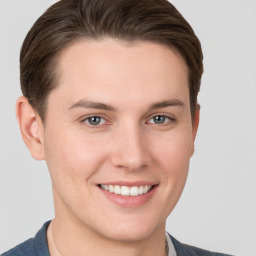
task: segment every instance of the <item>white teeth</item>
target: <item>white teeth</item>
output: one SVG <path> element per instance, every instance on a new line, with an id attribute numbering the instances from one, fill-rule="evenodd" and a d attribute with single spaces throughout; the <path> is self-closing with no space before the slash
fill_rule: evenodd
<path id="1" fill-rule="evenodd" d="M 112 185 L 108 185 L 100 184 L 101 188 L 115 194 L 125 196 L 136 196 L 144 194 L 150 191 L 152 187 L 153 186 L 148 185 L 134 186 L 130 187 L 126 186 Z"/>
<path id="2" fill-rule="evenodd" d="M 114 193 L 117 194 L 121 194 L 121 190 L 120 186 L 116 185 L 114 187 Z"/>
<path id="3" fill-rule="evenodd" d="M 139 189 L 139 193 L 140 195 L 144 193 L 144 189 L 143 186 L 140 186 Z"/>
<path id="4" fill-rule="evenodd" d="M 110 193 L 114 192 L 114 186 L 113 185 L 109 185 L 109 192 L 112 192 Z"/>
<path id="5" fill-rule="evenodd" d="M 139 188 L 135 186 L 134 186 L 130 188 L 130 196 L 138 196 L 139 192 Z"/>
<path id="6" fill-rule="evenodd" d="M 121 195 L 125 196 L 129 196 L 130 192 L 129 189 L 130 191 L 129 187 L 125 186 L 121 186 Z"/>
<path id="7" fill-rule="evenodd" d="M 143 192 L 145 193 L 149 190 L 149 186 L 147 185 L 146 184 L 143 188 Z"/>

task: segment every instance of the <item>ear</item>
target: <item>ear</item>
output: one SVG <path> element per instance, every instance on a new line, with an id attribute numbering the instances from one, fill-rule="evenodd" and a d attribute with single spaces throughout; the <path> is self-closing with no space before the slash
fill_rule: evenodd
<path id="1" fill-rule="evenodd" d="M 193 155 L 194 151 L 194 144 L 197 133 L 198 128 L 199 124 L 200 116 L 200 106 L 201 105 L 197 104 L 195 111 L 194 117 L 192 121 L 192 128 L 193 144 L 191 157 Z"/>
<path id="2" fill-rule="evenodd" d="M 38 114 L 29 103 L 26 97 L 22 96 L 17 100 L 16 107 L 16 114 L 18 121 L 22 137 L 30 152 L 33 158 L 37 160 L 44 160 L 44 145 L 43 141 L 44 129 L 43 123 L 39 115 Z"/>

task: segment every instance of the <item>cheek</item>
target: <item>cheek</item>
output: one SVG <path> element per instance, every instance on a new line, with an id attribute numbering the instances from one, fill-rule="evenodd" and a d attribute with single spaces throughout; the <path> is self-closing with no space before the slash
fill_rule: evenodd
<path id="1" fill-rule="evenodd" d="M 158 163 L 161 168 L 164 172 L 166 177 L 169 182 L 176 183 L 180 182 L 184 183 L 186 179 L 192 150 L 193 150 L 193 141 L 191 132 L 181 132 L 173 133 L 169 136 L 167 136 L 161 140 L 157 147 L 155 146 L 154 148 L 157 153 L 158 159 Z"/>
<path id="2" fill-rule="evenodd" d="M 101 164 L 104 158 L 104 153 L 102 149 L 102 145 L 99 145 L 99 143 L 95 143 L 89 138 L 80 133 L 69 132 L 67 129 L 66 131 L 63 129 L 58 131 L 51 129 L 46 134 L 45 147 L 46 161 L 53 181 L 56 186 L 65 188 L 65 190 L 74 191 L 80 187 L 84 187 L 84 183 L 90 182 L 90 178 L 97 170 Z"/>
<path id="3" fill-rule="evenodd" d="M 154 164 L 153 168 L 159 176 L 161 186 L 159 187 L 161 196 L 158 199 L 156 204 L 158 209 L 162 209 L 161 214 L 162 212 L 163 221 L 171 212 L 174 208 L 178 201 L 182 193 L 187 177 L 189 165 L 190 160 L 191 150 L 193 143 L 191 130 L 188 128 L 183 129 L 179 129 L 168 132 L 160 136 L 159 134 L 150 141 L 151 156 L 154 156 L 153 162 Z"/>

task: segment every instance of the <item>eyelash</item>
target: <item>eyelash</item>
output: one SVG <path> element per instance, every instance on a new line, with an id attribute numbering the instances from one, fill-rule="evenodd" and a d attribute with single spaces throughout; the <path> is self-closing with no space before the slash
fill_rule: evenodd
<path id="1" fill-rule="evenodd" d="M 158 125 L 168 125 L 168 123 L 173 122 L 177 121 L 176 120 L 176 119 L 167 115 L 159 114 L 157 115 L 155 115 L 150 118 L 148 122 L 149 124 L 150 122 L 150 120 L 154 120 L 156 118 L 160 118 L 158 117 L 163 118 L 164 118 L 164 122 L 162 123 L 155 123 L 155 122 L 151 124 Z"/>
<path id="2" fill-rule="evenodd" d="M 107 122 L 106 119 L 100 116 L 96 115 L 92 116 L 91 116 L 84 118 L 85 119 L 81 120 L 81 123 L 86 123 L 87 126 L 94 128 L 102 127 Z M 92 124 L 89 122 L 93 119 L 100 119 L 100 120 L 99 124 Z M 102 122 L 103 119 L 105 121 L 103 125 L 101 122 Z"/>
<path id="3" fill-rule="evenodd" d="M 97 115 L 92 115 L 94 116 L 89 116 L 81 120 L 81 123 L 85 123 L 85 125 L 91 128 L 100 128 L 103 126 L 110 124 L 110 121 L 108 124 L 107 121 L 104 117 Z M 176 120 L 176 119 L 167 115 L 160 114 L 152 116 L 146 123 L 149 124 L 151 124 L 160 126 L 167 125 L 171 122 L 175 122 Z M 163 123 L 159 123 L 151 122 L 150 121 L 155 119 L 156 118 L 160 118 L 164 118 L 164 119 Z M 92 124 L 89 122 L 93 119 L 100 119 L 99 122 L 100 123 Z M 104 123 L 101 122 L 103 121 Z"/>

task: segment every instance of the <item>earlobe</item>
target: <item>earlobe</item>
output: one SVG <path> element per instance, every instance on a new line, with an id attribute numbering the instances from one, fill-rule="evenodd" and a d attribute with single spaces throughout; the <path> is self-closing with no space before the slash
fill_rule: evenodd
<path id="1" fill-rule="evenodd" d="M 37 160 L 44 160 L 44 150 L 43 135 L 44 129 L 42 121 L 40 117 L 37 113 L 29 103 L 26 97 L 22 96 L 17 100 L 16 107 L 16 114 L 20 129 L 22 137 L 30 152 L 33 158 Z"/>

